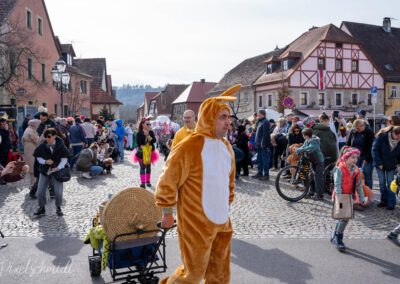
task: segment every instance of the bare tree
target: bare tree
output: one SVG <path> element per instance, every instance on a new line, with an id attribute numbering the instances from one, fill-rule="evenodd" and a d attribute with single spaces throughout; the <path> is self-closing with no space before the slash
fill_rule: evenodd
<path id="1" fill-rule="evenodd" d="M 237 117 L 238 114 L 241 106 L 242 106 L 241 103 L 241 96 L 239 92 L 238 99 L 236 101 L 230 102 L 229 103 L 230 108 L 231 108 L 233 115 Z"/>
<path id="2" fill-rule="evenodd" d="M 69 115 L 71 116 L 77 114 L 78 112 L 89 99 L 88 95 L 83 95 L 81 89 L 80 80 L 74 80 L 74 84 L 70 87 L 72 88 L 65 91 L 67 92 L 64 93 L 66 105 L 68 105 Z M 78 77 L 73 76 L 77 79 Z"/>
<path id="3" fill-rule="evenodd" d="M 25 28 L 22 28 L 21 21 L 18 20 L 14 21 L 6 20 L 0 24 L 0 86 L 6 89 L 9 94 L 29 97 L 33 92 L 30 94 L 26 94 L 18 92 L 17 91 L 23 84 L 29 78 L 31 85 L 39 89 L 43 86 L 41 78 L 37 78 L 33 72 L 29 72 L 28 63 L 28 59 L 32 60 L 32 65 L 36 62 L 41 62 L 45 57 L 46 51 L 33 43 L 33 32 Z"/>

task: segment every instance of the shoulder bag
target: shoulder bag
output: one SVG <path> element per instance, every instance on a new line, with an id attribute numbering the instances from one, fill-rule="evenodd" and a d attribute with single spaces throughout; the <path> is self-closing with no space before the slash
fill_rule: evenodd
<path id="1" fill-rule="evenodd" d="M 353 184 L 353 194 L 339 194 L 335 195 L 332 212 L 332 217 L 333 219 L 342 220 L 348 220 L 354 218 L 353 201 L 353 195 L 355 192 L 357 179 L 357 175 L 354 175 Z"/>
<path id="2" fill-rule="evenodd" d="M 57 181 L 62 182 L 68 182 L 71 178 L 71 170 L 69 164 L 66 164 L 65 167 L 53 173 L 52 174 L 52 175 Z"/>

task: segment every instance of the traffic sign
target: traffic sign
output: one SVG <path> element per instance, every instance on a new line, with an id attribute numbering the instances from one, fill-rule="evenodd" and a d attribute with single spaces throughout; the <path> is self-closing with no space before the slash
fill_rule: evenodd
<path id="1" fill-rule="evenodd" d="M 372 86 L 371 89 L 371 93 L 372 97 L 376 97 L 377 95 L 378 90 L 377 86 Z"/>
<path id="2" fill-rule="evenodd" d="M 294 100 L 290 97 L 286 97 L 285 99 L 284 97 L 283 103 L 284 107 L 288 108 L 289 109 L 293 108 L 294 106 Z"/>
<path id="3" fill-rule="evenodd" d="M 377 96 L 372 96 L 371 98 L 371 102 L 372 104 L 376 104 L 377 102 Z"/>

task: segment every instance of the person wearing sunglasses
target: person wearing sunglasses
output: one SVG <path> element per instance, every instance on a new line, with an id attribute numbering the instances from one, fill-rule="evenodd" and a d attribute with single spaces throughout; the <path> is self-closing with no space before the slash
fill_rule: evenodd
<path id="1" fill-rule="evenodd" d="M 134 161 L 139 162 L 140 168 L 140 187 L 144 188 L 146 187 L 151 187 L 151 164 L 157 160 L 157 155 L 155 150 L 155 146 L 156 138 L 154 133 L 151 129 L 151 124 L 149 119 L 143 118 L 139 125 L 138 134 L 137 132 L 136 140 L 138 148 L 134 156 Z M 150 151 L 145 150 L 150 148 Z"/>
<path id="2" fill-rule="evenodd" d="M 52 174 L 66 166 L 69 156 L 69 152 L 62 139 L 57 136 L 57 130 L 54 128 L 48 128 L 44 133 L 45 140 L 34 151 L 33 155 L 39 164 L 39 179 L 37 196 L 39 205 L 38 210 L 33 214 L 36 216 L 41 216 L 45 214 L 46 196 L 47 189 L 51 183 L 53 185 L 55 193 L 55 201 L 57 209 L 56 213 L 59 217 L 63 215 L 61 208 L 62 203 L 63 183 L 56 180 Z"/>

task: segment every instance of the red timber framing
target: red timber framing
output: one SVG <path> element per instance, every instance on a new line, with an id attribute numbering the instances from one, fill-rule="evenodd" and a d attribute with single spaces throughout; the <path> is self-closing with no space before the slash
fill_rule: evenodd
<path id="1" fill-rule="evenodd" d="M 378 88 L 383 88 L 383 79 L 365 53 L 357 44 L 350 44 L 342 43 L 339 46 L 332 42 L 321 42 L 303 61 L 290 76 L 289 80 L 289 87 L 299 88 L 318 88 L 318 59 L 324 58 L 325 62 L 325 79 L 326 89 L 368 89 L 378 84 Z M 336 71 L 336 60 L 340 60 L 341 68 L 342 71 Z M 357 60 L 357 70 L 352 71 L 352 61 Z"/>

